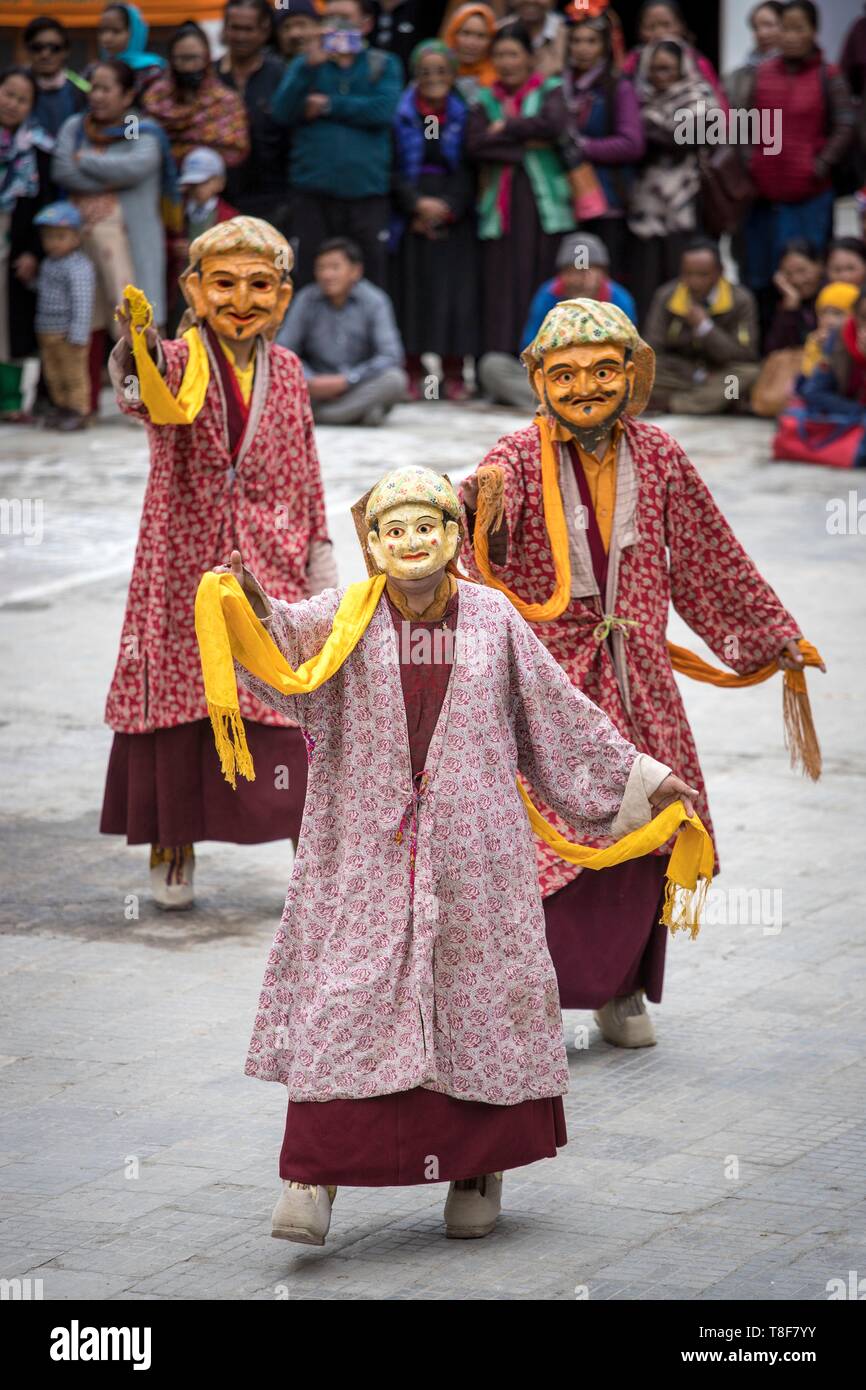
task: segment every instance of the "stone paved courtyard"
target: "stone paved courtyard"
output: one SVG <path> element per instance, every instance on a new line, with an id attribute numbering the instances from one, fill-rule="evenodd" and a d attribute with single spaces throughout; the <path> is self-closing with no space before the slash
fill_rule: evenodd
<path id="1" fill-rule="evenodd" d="M 828 529 L 828 506 L 857 492 L 858 476 L 767 462 L 770 428 L 760 421 L 663 419 L 698 465 L 747 547 L 827 659 L 829 674 L 809 677 L 826 774 L 816 787 L 791 773 L 782 741 L 781 681 L 739 692 L 690 684 L 683 690 L 708 779 L 723 869 L 700 940 L 672 940 L 656 1049 L 625 1053 L 602 1042 L 589 1014 L 565 1013 L 571 1080 L 566 1106 L 570 1142 L 558 1157 L 506 1175 L 503 1218 L 484 1242 L 446 1242 L 441 1219 L 445 1187 L 339 1191 L 328 1245 L 317 1251 L 269 1239 L 285 1093 L 242 1075 L 261 974 L 291 868 L 291 846 L 202 846 L 198 856 L 196 909 L 178 919 L 162 916 L 148 901 L 146 851 L 98 836 L 97 825 L 110 733 L 101 722 L 121 621 L 147 462 L 143 432 L 114 416 L 75 440 L 34 430 L 0 428 L 0 496 L 41 501 L 41 536 L 0 536 L 0 622 L 2 803 L 0 1277 L 40 1279 L 44 1299 L 675 1299 L 827 1299 L 828 1280 L 866 1277 L 866 1155 L 864 807 L 866 703 L 864 535 Z M 347 508 L 385 468 L 411 459 L 463 476 L 500 434 L 524 423 L 511 413 L 430 403 L 399 408 L 382 430 L 319 430 L 330 517 L 344 582 L 364 574 Z M 674 617 L 671 637 L 709 655 Z"/>

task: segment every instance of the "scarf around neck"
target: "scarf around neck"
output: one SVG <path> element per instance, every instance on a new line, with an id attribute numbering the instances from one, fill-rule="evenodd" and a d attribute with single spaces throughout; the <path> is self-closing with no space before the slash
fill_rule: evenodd
<path id="1" fill-rule="evenodd" d="M 234 662 L 287 697 L 312 693 L 339 670 L 357 646 L 373 618 L 387 582 L 384 574 L 347 586 L 336 612 L 330 633 L 318 653 L 293 670 L 254 611 L 233 575 L 210 571 L 201 578 L 195 601 L 195 622 L 208 709 L 224 776 L 236 788 L 237 774 L 252 782 L 255 773 L 240 712 Z M 684 929 L 697 936 L 700 912 L 712 877 L 714 854 L 711 838 L 697 816 L 687 817 L 681 801 L 675 802 L 644 825 L 603 850 L 567 841 L 544 819 L 518 782 L 518 787 L 532 830 L 565 860 L 597 871 L 653 852 L 677 837 L 666 871 L 667 881 L 662 922 L 673 931 Z"/>

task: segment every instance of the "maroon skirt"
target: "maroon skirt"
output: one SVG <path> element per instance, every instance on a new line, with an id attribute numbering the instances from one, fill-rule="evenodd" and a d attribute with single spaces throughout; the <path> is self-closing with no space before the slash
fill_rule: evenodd
<path id="1" fill-rule="evenodd" d="M 101 833 L 125 835 L 129 844 L 184 845 L 209 840 L 253 845 L 286 838 L 298 841 L 306 791 L 307 757 L 301 729 L 277 727 L 245 720 L 246 734 L 256 773 L 253 783 L 239 777 L 236 791 L 224 780 L 209 718 L 145 734 L 115 733 L 110 756 L 100 826 Z"/>
<path id="2" fill-rule="evenodd" d="M 463 1100 L 419 1087 L 411 1090 L 367 1099 L 340 1099 L 327 1102 L 289 1102 L 278 1171 L 283 1179 L 312 1183 L 369 1187 L 409 1185 L 465 1179 L 527 1165 L 555 1154 L 567 1141 L 562 1097 L 523 1101 L 509 1107 Z"/>
<path id="3" fill-rule="evenodd" d="M 660 925 L 667 855 L 649 855 L 600 871 L 585 870 L 565 886 L 543 900 L 548 946 L 556 971 L 562 1008 L 596 1009 L 619 995 L 628 995 L 642 988 L 653 1003 L 661 1001 L 667 936 L 667 928 Z"/>

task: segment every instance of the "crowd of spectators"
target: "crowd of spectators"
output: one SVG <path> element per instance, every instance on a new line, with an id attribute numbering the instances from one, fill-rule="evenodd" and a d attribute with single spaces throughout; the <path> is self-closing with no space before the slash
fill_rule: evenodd
<path id="1" fill-rule="evenodd" d="M 116 304 L 130 281 L 145 291 L 163 332 L 177 332 L 185 309 L 176 284 L 192 239 L 215 223 L 240 213 L 268 219 L 293 242 L 295 297 L 279 337 L 303 359 L 317 420 L 377 424 L 399 399 L 441 396 L 460 401 L 475 392 L 527 410 L 533 403 L 518 354 L 557 299 L 583 294 L 624 307 L 658 353 L 653 409 L 701 413 L 749 410 L 775 415 L 802 386 L 803 349 L 814 358 L 825 300 L 824 357 L 808 377 L 822 383 L 845 324 L 829 329 L 833 314 L 860 312 L 838 285 L 864 287 L 866 246 L 858 237 L 833 238 L 835 203 L 864 183 L 866 17 L 852 27 L 837 66 L 820 49 L 820 14 L 811 0 L 763 0 L 749 14 L 754 43 L 744 64 L 724 78 L 696 47 L 681 9 L 671 0 L 643 4 L 630 50 L 616 12 L 601 0 L 496 0 L 490 4 L 396 0 L 227 0 L 216 59 L 206 30 L 190 18 L 151 52 L 147 23 L 135 4 L 109 4 L 98 25 L 99 57 L 80 74 L 69 69 L 69 34 L 51 14 L 31 21 L 22 34 L 27 61 L 0 74 L 0 415 L 23 419 L 22 362 L 39 351 L 46 418 L 63 429 L 81 428 L 96 409 Z M 727 132 L 721 145 L 682 133 L 715 123 Z"/>

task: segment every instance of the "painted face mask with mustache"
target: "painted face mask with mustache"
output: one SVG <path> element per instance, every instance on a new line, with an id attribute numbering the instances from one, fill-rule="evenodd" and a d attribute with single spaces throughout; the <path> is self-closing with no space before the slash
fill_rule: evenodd
<path id="1" fill-rule="evenodd" d="M 293 287 L 271 257 L 254 252 L 236 252 L 208 255 L 203 258 L 196 274 L 191 275 L 183 281 L 184 294 L 199 319 L 205 319 L 219 336 L 230 343 L 246 339 L 278 327 L 291 299 Z"/>
<path id="2" fill-rule="evenodd" d="M 547 351 L 533 375 L 535 389 L 553 416 L 570 431 L 581 444 L 588 446 L 605 437 L 628 406 L 634 385 L 635 367 L 631 361 L 626 362 L 626 348 L 620 344 L 604 342 L 597 345 L 566 346 Z"/>

